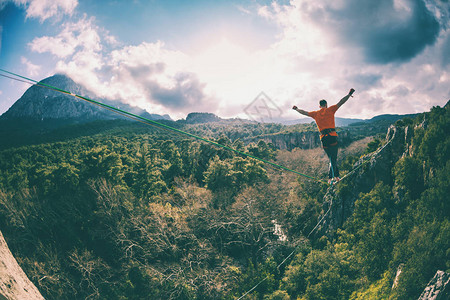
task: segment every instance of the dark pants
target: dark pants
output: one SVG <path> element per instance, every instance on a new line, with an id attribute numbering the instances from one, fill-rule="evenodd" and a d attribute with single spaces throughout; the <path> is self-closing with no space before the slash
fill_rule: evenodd
<path id="1" fill-rule="evenodd" d="M 339 177 L 339 172 L 337 164 L 338 145 L 338 141 L 336 136 L 333 136 L 327 135 L 322 138 L 322 144 L 325 151 L 330 160 L 329 178 L 338 177 Z"/>

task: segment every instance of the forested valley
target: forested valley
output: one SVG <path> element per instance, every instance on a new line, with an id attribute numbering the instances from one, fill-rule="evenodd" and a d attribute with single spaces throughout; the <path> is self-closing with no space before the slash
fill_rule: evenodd
<path id="1" fill-rule="evenodd" d="M 378 183 L 369 191 L 360 193 L 352 214 L 332 236 L 317 235 L 307 238 L 324 214 L 324 196 L 330 188 L 343 199 L 349 190 L 358 189 L 350 176 L 333 187 L 271 166 L 225 149 L 164 130 L 124 121 L 103 121 L 90 125 L 76 125 L 65 131 L 53 131 L 54 136 L 3 148 L 0 152 L 0 228 L 20 265 L 46 299 L 237 299 L 258 284 L 244 299 L 417 299 L 437 270 L 450 271 L 450 177 L 450 137 L 450 104 L 413 117 L 397 121 L 394 126 L 400 130 L 409 130 L 412 140 L 401 145 L 408 153 L 392 161 L 388 167 L 389 178 L 373 179 Z M 202 126 L 188 128 L 196 134 L 212 138 L 216 142 L 263 159 L 282 165 L 315 178 L 326 179 L 328 161 L 321 148 L 282 150 L 264 141 L 244 143 L 246 126 Z M 340 165 L 343 175 L 351 171 L 361 158 L 368 157 L 386 143 L 385 134 L 361 136 L 339 151 Z M 271 125 L 253 135 L 278 132 L 279 125 Z M 119 124 L 112 129 L 108 129 L 112 123 Z M 314 130 L 308 123 L 304 128 Z M 400 265 L 401 275 L 396 277 Z M 366 165 L 358 171 L 364 172 Z"/>

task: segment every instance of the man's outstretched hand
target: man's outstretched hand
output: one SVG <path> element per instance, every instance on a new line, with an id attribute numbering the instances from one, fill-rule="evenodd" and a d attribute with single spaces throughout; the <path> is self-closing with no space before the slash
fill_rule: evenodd
<path id="1" fill-rule="evenodd" d="M 349 95 L 352 96 L 355 91 L 352 87 L 349 92 Z"/>
<path id="2" fill-rule="evenodd" d="M 294 105 L 292 108 L 293 110 L 297 110 L 297 106 Z"/>

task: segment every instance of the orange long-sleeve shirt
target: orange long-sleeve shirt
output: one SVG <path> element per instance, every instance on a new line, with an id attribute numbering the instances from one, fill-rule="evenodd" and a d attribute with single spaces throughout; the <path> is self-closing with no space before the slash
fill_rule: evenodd
<path id="1" fill-rule="evenodd" d="M 321 110 L 308 112 L 308 115 L 314 119 L 318 127 L 319 131 L 321 131 L 325 129 L 334 128 L 335 128 L 335 120 L 334 116 L 339 107 L 337 105 L 333 105 L 327 108 L 322 107 Z M 329 133 L 329 135 L 333 136 L 337 136 L 337 133 L 334 131 Z M 323 135 L 321 135 L 322 139 Z"/>

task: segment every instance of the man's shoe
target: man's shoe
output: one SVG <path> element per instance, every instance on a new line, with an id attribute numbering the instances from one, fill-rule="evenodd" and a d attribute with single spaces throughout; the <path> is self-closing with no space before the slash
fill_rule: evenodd
<path id="1" fill-rule="evenodd" d="M 332 184 L 333 183 L 333 179 L 329 178 L 331 179 L 328 179 L 328 184 Z"/>

